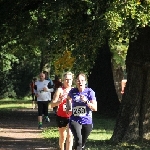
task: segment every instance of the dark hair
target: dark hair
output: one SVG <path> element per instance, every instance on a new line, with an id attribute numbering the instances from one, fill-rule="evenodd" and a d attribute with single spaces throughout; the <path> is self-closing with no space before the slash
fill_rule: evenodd
<path id="1" fill-rule="evenodd" d="M 47 74 L 49 73 L 46 71 L 42 71 L 42 73 Z"/>
<path id="2" fill-rule="evenodd" d="M 85 73 L 81 72 L 76 75 L 76 80 L 79 76 L 80 75 L 82 76 L 85 77 L 86 82 L 87 80 L 87 75 Z"/>
<path id="3" fill-rule="evenodd" d="M 57 80 L 61 79 L 60 75 L 55 75 L 55 81 L 59 81 Z"/>
<path id="4" fill-rule="evenodd" d="M 33 81 L 36 81 L 37 79 L 38 78 L 33 78 Z"/>

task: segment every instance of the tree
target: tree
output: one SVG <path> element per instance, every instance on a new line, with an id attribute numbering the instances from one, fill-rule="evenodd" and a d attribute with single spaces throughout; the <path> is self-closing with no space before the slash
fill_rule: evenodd
<path id="1" fill-rule="evenodd" d="M 125 141 L 138 140 L 149 139 L 149 134 L 148 134 L 150 129 L 149 126 L 149 107 L 150 109 L 149 100 L 150 81 L 149 78 L 150 76 L 149 71 L 150 51 L 150 47 L 148 43 L 150 42 L 150 27 L 147 27 L 139 29 L 139 34 L 136 41 L 130 43 L 127 55 L 126 66 L 127 64 L 127 74 L 128 74 L 126 87 L 125 92 L 123 96 L 122 102 L 117 121 L 113 136 L 112 135 L 112 140 L 115 141 Z"/>
<path id="2" fill-rule="evenodd" d="M 31 46 L 29 40 L 29 36 L 27 36 L 26 37 L 29 26 L 30 21 L 31 21 L 29 12 L 38 8 L 42 1 L 39 0 L 35 1 L 22 1 L 14 0 L 13 2 L 11 1 L 5 0 L 7 1 L 0 1 L 0 16 L 1 14 L 0 27 L 1 32 L 0 39 L 1 37 L 0 43 L 1 47 L 0 51 L 1 61 L 1 71 L 0 69 L 1 75 L 1 89 L 2 89 L 0 93 L 2 98 L 3 97 L 15 97 L 17 92 L 17 96 L 25 96 L 29 90 L 29 83 L 33 76 L 37 75 L 37 66 L 38 62 L 37 61 L 38 59 L 34 60 L 37 55 L 37 47 L 35 47 Z"/>
<path id="3" fill-rule="evenodd" d="M 124 95 L 123 96 L 121 104 L 115 127 L 114 132 L 111 139 L 114 142 L 128 141 L 145 140 L 149 140 L 150 137 L 149 132 L 150 128 L 149 113 L 150 108 L 149 101 L 150 79 L 149 81 L 150 73 L 149 75 L 150 52 L 150 48 L 149 44 L 150 40 L 150 30 L 149 23 L 150 15 L 149 17 L 150 5 L 150 1 L 138 1 L 134 0 L 124 1 L 120 1 L 116 0 L 110 7 L 106 13 L 106 19 L 111 30 L 111 34 L 115 37 L 126 39 L 127 37 L 129 40 L 129 47 L 127 53 L 126 61 L 127 77 L 127 82 Z"/>
<path id="4" fill-rule="evenodd" d="M 18 59 L 18 62 L 22 64 L 26 64 L 25 61 L 29 62 L 28 61 L 34 57 L 40 61 L 40 72 L 45 65 L 53 61 L 57 58 L 59 54 L 63 53 L 66 47 L 71 50 L 72 55 L 76 60 L 72 68 L 75 73 L 79 71 L 84 71 L 88 73 L 91 69 L 95 63 L 95 60 L 100 49 L 99 48 L 105 43 L 104 36 L 107 34 L 106 25 L 103 14 L 108 6 L 109 2 L 101 0 L 79 1 L 80 0 L 70 1 L 71 0 L 63 1 L 59 0 L 57 1 L 49 2 L 45 0 L 29 1 L 19 1 L 15 0 L 10 6 L 10 1 L 2 1 L 1 4 L 2 8 L 5 8 L 8 4 L 10 7 L 7 13 L 7 19 L 2 19 L 1 27 L 6 27 L 7 31 L 10 35 L 9 38 L 5 33 L 0 37 L 7 37 L 5 41 L 0 44 L 5 47 L 1 50 L 7 55 L 8 53 L 5 48 L 9 47 L 8 49 L 14 58 Z M 11 19 L 9 10 L 13 10 L 13 16 Z M 109 66 L 110 73 L 110 63 L 111 57 L 107 59 Z M 4 14 L 5 9 L 1 9 L 1 14 Z M 111 84 L 113 81 L 112 75 L 110 76 Z M 115 92 L 113 84 L 112 84 L 112 91 Z M 99 85 L 103 88 L 103 83 Z M 92 74 L 93 78 L 97 75 Z M 93 83 L 91 87 L 95 88 Z M 38 63 L 35 60 L 34 63 Z M 15 30 L 17 32 L 12 32 Z M 97 78 L 98 82 L 100 80 Z M 107 94 L 105 92 L 105 97 Z M 5 24 L 5 26 L 2 25 Z"/>
<path id="5" fill-rule="evenodd" d="M 91 70 L 91 74 L 89 75 L 88 82 L 89 87 L 93 87 L 91 88 L 95 91 L 98 103 L 98 111 L 102 113 L 104 113 L 108 115 L 115 115 L 117 114 L 120 103 L 114 86 L 114 82 L 113 77 L 111 59 L 112 55 L 109 48 L 108 41 L 103 47 L 99 48 L 98 55 L 97 53 L 97 58 L 95 62 L 95 64 Z"/>

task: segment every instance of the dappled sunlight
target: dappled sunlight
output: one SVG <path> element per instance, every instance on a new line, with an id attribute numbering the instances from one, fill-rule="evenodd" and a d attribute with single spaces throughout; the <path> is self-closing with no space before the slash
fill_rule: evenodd
<path id="1" fill-rule="evenodd" d="M 103 133 L 99 132 L 97 133 L 92 134 L 94 133 L 92 133 L 90 134 L 89 139 L 92 140 L 96 141 L 99 140 L 103 140 L 101 141 L 105 140 L 109 140 L 111 138 L 112 134 L 107 133 Z"/>
<path id="2" fill-rule="evenodd" d="M 98 140 L 109 140 L 111 138 L 113 131 L 114 130 L 104 130 L 98 129 L 100 130 L 95 130 L 93 129 L 89 137 L 89 139 L 93 140 L 91 139 Z"/>
<path id="3" fill-rule="evenodd" d="M 14 133 L 16 138 L 21 138 L 25 137 L 30 138 L 30 134 L 35 133 L 36 133 L 35 136 L 37 136 L 37 132 L 39 135 L 42 131 L 37 129 L 37 130 L 32 129 L 34 130 L 30 129 L 13 129 L 15 128 L 10 129 L 6 129 L 0 128 L 0 133 L 1 137 L 12 137 L 13 139 L 14 135 Z"/>
<path id="4" fill-rule="evenodd" d="M 34 110 L 30 108 L 24 109 L 26 108 L 18 108 L 16 107 L 13 111 L 13 109 L 5 111 L 4 112 L 1 108 L 0 114 L 1 112 L 0 133 L 0 145 L 6 149 L 13 149 L 16 147 L 21 150 L 33 149 L 38 150 L 38 149 L 53 150 L 57 150 L 58 148 L 58 136 L 59 138 L 58 128 L 56 127 L 55 116 L 50 111 L 50 117 L 51 121 L 50 124 L 48 124 L 44 122 L 43 123 L 44 130 L 38 130 L 37 127 L 37 109 Z M 131 149 L 140 150 L 144 148 L 150 149 L 149 148 L 149 144 L 150 142 L 145 144 L 141 143 L 137 144 L 131 143 L 120 143 L 116 145 L 110 141 L 114 129 L 115 119 L 110 118 L 106 117 L 94 117 L 93 115 L 93 129 L 91 133 L 88 138 L 86 145 L 87 149 L 85 150 L 126 150 L 133 150 Z M 131 122 L 131 126 L 134 126 L 135 122 Z M 145 137 L 150 135 L 148 131 L 146 135 L 145 133 Z M 147 122 L 145 122 L 146 126 Z M 134 130 L 137 131 L 137 129 Z"/>
<path id="5" fill-rule="evenodd" d="M 8 110 L 6 109 L 1 109 L 0 114 L 1 114 L 0 129 L 0 139 L 1 137 L 0 143 L 0 147 L 4 149 L 15 149 L 19 150 L 36 149 L 42 149 L 55 150 L 55 149 L 50 142 L 43 138 L 42 134 L 42 130 L 38 130 L 37 113 L 37 109 L 35 110 L 28 108 L 29 109 L 22 108 L 24 109 L 17 109 L 18 104 L 17 104 L 15 109 Z M 53 123 L 49 124 L 45 122 L 43 122 L 43 125 L 44 129 L 50 126 L 51 125 L 53 125 Z M 54 117 L 51 113 L 50 116 L 52 123 L 53 121 Z"/>
<path id="6" fill-rule="evenodd" d="M 50 146 L 51 145 L 47 143 L 46 145 L 46 141 L 40 138 L 41 137 L 37 138 L 18 138 L 20 139 L 16 138 L 4 137 L 2 139 L 2 136 L 0 142 L 1 148 L 8 149 L 26 150 L 29 149 L 42 149 L 55 150 L 55 148 Z"/>

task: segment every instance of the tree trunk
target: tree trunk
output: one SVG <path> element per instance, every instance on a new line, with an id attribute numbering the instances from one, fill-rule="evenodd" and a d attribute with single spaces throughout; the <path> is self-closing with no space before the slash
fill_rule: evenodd
<path id="1" fill-rule="evenodd" d="M 109 49 L 108 42 L 105 46 L 99 49 L 99 53 L 95 62 L 95 64 L 92 70 L 91 69 L 91 74 L 89 75 L 88 82 L 89 87 L 90 87 L 95 91 L 97 99 L 98 105 L 98 111 L 100 111 L 102 113 L 113 114 L 117 114 L 120 102 L 119 102 L 117 94 L 115 88 L 114 83 L 112 70 L 111 65 L 111 54 Z"/>
<path id="2" fill-rule="evenodd" d="M 118 97 L 119 101 L 121 102 L 122 97 L 121 90 L 122 90 L 121 86 L 121 82 L 123 79 L 124 77 L 123 70 L 120 66 L 120 68 L 115 69 L 117 68 L 112 68 L 113 72 L 114 81 L 115 87 Z"/>
<path id="3" fill-rule="evenodd" d="M 126 63 L 127 73 L 127 81 L 124 95 L 123 96 L 118 116 L 116 122 L 115 128 L 111 140 L 115 142 L 125 141 L 125 142 L 129 141 L 133 141 L 146 139 L 150 139 L 150 43 L 150 28 L 146 27 L 145 28 L 139 29 L 139 34 L 137 38 L 137 40 L 133 41 L 130 40 L 129 48 L 128 50 Z"/>

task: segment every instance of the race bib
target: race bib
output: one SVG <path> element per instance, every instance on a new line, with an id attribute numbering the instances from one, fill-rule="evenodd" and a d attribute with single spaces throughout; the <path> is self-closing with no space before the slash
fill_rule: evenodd
<path id="1" fill-rule="evenodd" d="M 74 116 L 85 116 L 86 114 L 86 106 L 77 106 L 73 108 L 73 112 Z"/>
<path id="2" fill-rule="evenodd" d="M 66 111 L 66 103 L 64 103 L 63 106 L 63 111 Z"/>

